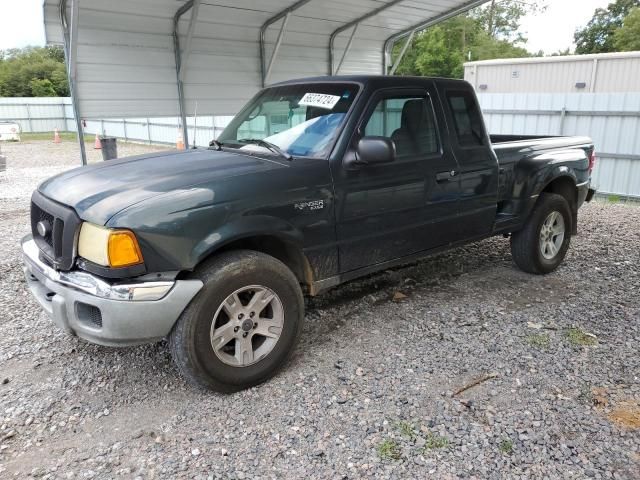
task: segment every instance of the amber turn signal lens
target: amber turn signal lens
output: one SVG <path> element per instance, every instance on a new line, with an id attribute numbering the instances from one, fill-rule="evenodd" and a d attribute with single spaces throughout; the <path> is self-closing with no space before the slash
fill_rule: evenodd
<path id="1" fill-rule="evenodd" d="M 110 267 L 125 267 L 142 263 L 143 259 L 137 240 L 133 232 L 122 230 L 119 230 L 110 232 L 108 243 L 108 256 Z"/>

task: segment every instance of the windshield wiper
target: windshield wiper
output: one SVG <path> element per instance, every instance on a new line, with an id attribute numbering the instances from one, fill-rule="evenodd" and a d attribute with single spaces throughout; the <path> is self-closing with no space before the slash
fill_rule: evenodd
<path id="1" fill-rule="evenodd" d="M 223 143 L 214 139 L 209 142 L 209 149 L 213 149 L 219 151 L 221 151 L 223 146 Z"/>
<path id="2" fill-rule="evenodd" d="M 272 143 L 262 139 L 252 139 L 239 139 L 238 142 L 245 143 L 254 144 L 266 148 L 272 152 L 290 161 L 293 159 L 293 156 L 276 145 Z"/>

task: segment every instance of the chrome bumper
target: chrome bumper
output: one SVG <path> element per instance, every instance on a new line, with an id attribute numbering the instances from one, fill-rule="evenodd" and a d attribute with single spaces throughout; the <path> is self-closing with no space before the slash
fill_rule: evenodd
<path id="1" fill-rule="evenodd" d="M 200 280 L 186 280 L 116 284 L 109 283 L 96 276 L 80 271 L 63 272 L 54 270 L 39 259 L 39 251 L 30 234 L 22 240 L 24 270 L 27 284 L 36 299 L 58 326 L 69 332 L 94 343 L 111 346 L 131 345 L 156 341 L 168 335 L 179 316 L 203 285 Z"/>

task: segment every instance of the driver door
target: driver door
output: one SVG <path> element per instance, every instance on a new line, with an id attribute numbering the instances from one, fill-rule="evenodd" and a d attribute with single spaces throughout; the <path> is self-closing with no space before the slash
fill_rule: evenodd
<path id="1" fill-rule="evenodd" d="M 351 143 L 352 149 L 363 136 L 381 136 L 393 139 L 398 156 L 395 161 L 387 164 L 365 165 L 351 171 L 342 166 L 334 175 L 337 200 L 336 219 L 341 273 L 403 257 L 448 243 L 452 240 L 459 188 L 456 178 L 442 182 L 442 172 L 456 170 L 456 161 L 452 156 L 443 152 L 430 92 L 423 89 L 394 89 L 382 91 L 373 97 Z"/>

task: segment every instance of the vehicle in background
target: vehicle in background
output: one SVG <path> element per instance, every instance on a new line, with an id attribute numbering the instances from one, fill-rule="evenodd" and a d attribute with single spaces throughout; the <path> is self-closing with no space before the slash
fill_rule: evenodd
<path id="1" fill-rule="evenodd" d="M 102 163 L 65 172 L 42 183 L 32 196 L 31 215 L 32 234 L 23 239 L 24 268 L 30 290 L 59 326 L 93 343 L 118 346 L 168 339 L 177 368 L 192 382 L 215 390 L 232 391 L 260 383 L 273 375 L 289 356 L 302 330 L 304 315 L 303 295 L 315 295 L 344 282 L 470 242 L 497 235 L 510 237 L 513 260 L 524 271 L 539 275 L 554 271 L 561 263 L 577 230 L 579 207 L 593 196 L 590 179 L 595 159 L 593 142 L 587 137 L 488 136 L 473 88 L 464 81 L 407 77 L 353 76 L 315 78 L 281 83 L 260 91 L 207 149 L 162 152 Z"/>
<path id="2" fill-rule="evenodd" d="M 18 123 L 8 122 L 4 122 L 0 121 L 0 141 L 20 141 L 21 128 Z"/>

